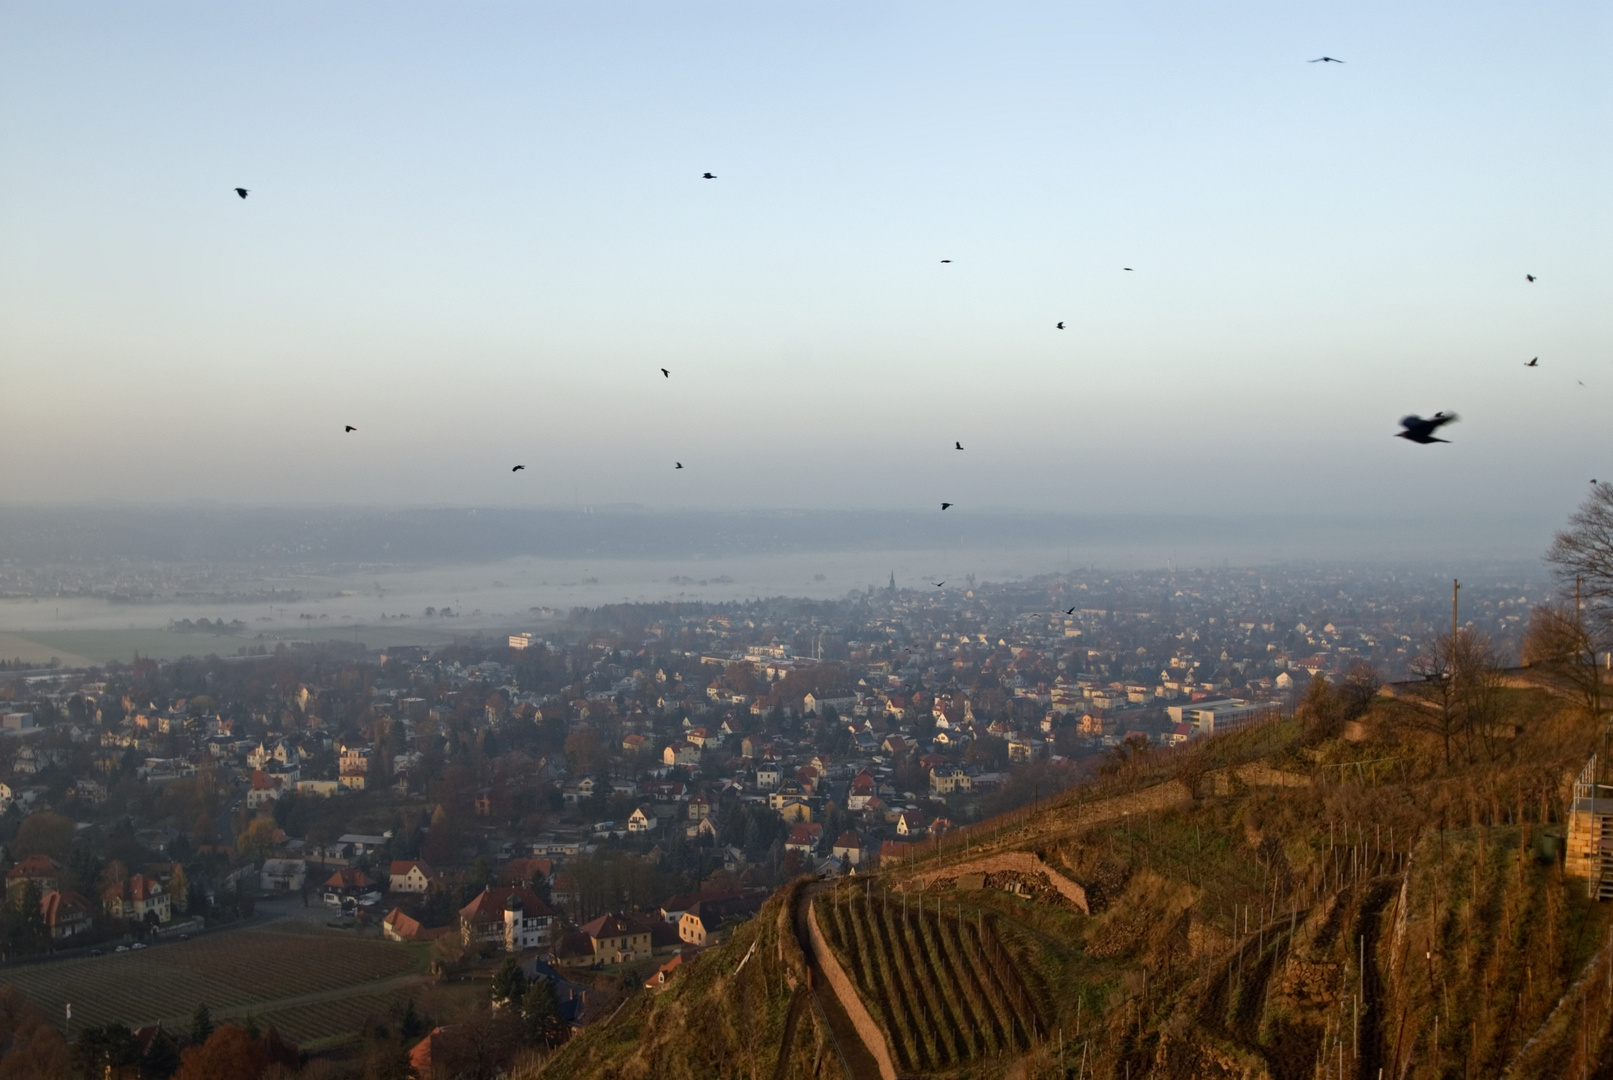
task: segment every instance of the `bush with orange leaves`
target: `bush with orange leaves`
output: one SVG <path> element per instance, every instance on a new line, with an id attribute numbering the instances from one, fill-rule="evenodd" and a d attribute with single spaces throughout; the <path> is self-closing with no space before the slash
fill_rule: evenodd
<path id="1" fill-rule="evenodd" d="M 181 1056 L 181 1064 L 174 1080 L 259 1080 L 268 1064 L 268 1055 L 263 1045 L 240 1027 L 226 1024 L 218 1027 L 202 1045 L 186 1049 Z"/>
<path id="2" fill-rule="evenodd" d="M 41 1010 L 15 987 L 9 986 L 0 987 L 0 1080 L 66 1080 L 70 1075 L 71 1064 L 68 1046 L 60 1032 L 50 1024 Z"/>

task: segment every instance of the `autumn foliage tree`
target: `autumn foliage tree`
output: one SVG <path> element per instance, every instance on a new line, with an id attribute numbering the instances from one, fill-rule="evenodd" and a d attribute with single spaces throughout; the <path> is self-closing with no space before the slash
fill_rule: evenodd
<path id="1" fill-rule="evenodd" d="M 69 1080 L 71 1063 L 68 1045 L 56 1028 L 49 1023 L 41 1010 L 14 986 L 0 986 L 0 1080 Z"/>
<path id="2" fill-rule="evenodd" d="M 31 855 L 44 855 L 61 862 L 66 862 L 70 855 L 76 827 L 72 819 L 47 811 L 40 811 L 30 815 L 23 820 L 9 848 L 14 859 L 21 859 Z"/>
<path id="3" fill-rule="evenodd" d="M 203 1044 L 186 1049 L 182 1054 L 180 1068 L 174 1080 L 259 1080 L 268 1064 L 268 1057 L 264 1047 L 245 1030 L 232 1024 L 226 1024 L 218 1027 Z"/>

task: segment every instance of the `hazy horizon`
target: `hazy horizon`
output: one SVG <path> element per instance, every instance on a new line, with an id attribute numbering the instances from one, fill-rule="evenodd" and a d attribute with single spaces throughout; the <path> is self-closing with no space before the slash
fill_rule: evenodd
<path id="1" fill-rule="evenodd" d="M 671 601 L 731 602 L 784 596 L 827 601 L 870 586 L 928 590 L 938 583 L 1005 582 L 1059 573 L 1330 568 L 1341 573 L 1394 571 L 1432 580 L 1524 583 L 1531 595 L 1543 593 L 1551 576 L 1541 557 L 1551 537 L 1528 522 L 1283 516 L 978 514 L 944 519 L 921 513 L 786 511 L 553 510 L 499 509 L 173 506 L 19 508 L 0 516 L 0 657 L 108 659 L 225 650 L 257 641 L 350 636 L 369 645 L 435 643 L 477 631 L 530 629 L 575 607 Z M 241 637 L 168 633 L 169 623 L 201 619 L 246 623 Z M 426 607 L 453 609 L 451 617 L 423 615 Z"/>

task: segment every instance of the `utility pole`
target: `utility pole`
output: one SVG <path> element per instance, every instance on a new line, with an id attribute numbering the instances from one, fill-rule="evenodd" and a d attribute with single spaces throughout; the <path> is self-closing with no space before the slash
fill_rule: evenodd
<path id="1" fill-rule="evenodd" d="M 1460 586 L 1459 580 L 1453 579 L 1452 629 L 1452 648 L 1455 648 L 1458 625 L 1458 597 Z"/>

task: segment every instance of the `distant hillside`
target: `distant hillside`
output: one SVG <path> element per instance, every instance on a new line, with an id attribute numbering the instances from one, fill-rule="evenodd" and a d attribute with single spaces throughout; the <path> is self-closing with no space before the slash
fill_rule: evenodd
<path id="1" fill-rule="evenodd" d="M 1500 693 L 1503 722 L 1459 735 L 1448 767 L 1439 738 L 1413 723 L 1415 706 L 1380 696 L 1369 707 L 1319 689 L 1297 715 L 1171 751 L 1116 755 L 1104 780 L 1017 815 L 950 834 L 921 857 L 829 885 L 793 887 L 723 949 L 703 956 L 659 996 L 643 995 L 569 1045 L 542 1073 L 559 1077 L 851 1076 L 1276 1078 L 1613 1077 L 1610 909 L 1587 899 L 1584 882 L 1563 877 L 1561 843 L 1571 780 L 1598 745 L 1601 723 L 1524 678 Z M 780 1061 L 792 1001 L 799 1023 Z M 734 974 L 753 942 L 756 955 Z"/>
<path id="2" fill-rule="evenodd" d="M 0 511 L 0 550 L 19 567 L 133 561 L 247 563 L 424 563 L 493 561 L 524 556 L 562 558 L 674 558 L 897 550 L 1072 551 L 1074 559 L 1118 566 L 1209 563 L 1338 558 L 1356 561 L 1421 563 L 1431 549 L 1442 552 L 1441 573 L 1454 553 L 1469 561 L 1464 578 L 1501 559 L 1508 576 L 1534 564 L 1539 522 L 1485 520 L 1482 530 L 1449 518 L 1425 519 L 1274 515 L 1067 514 L 975 509 L 938 520 L 933 510 L 678 510 L 637 507 L 507 508 L 182 505 L 12 506 Z"/>

